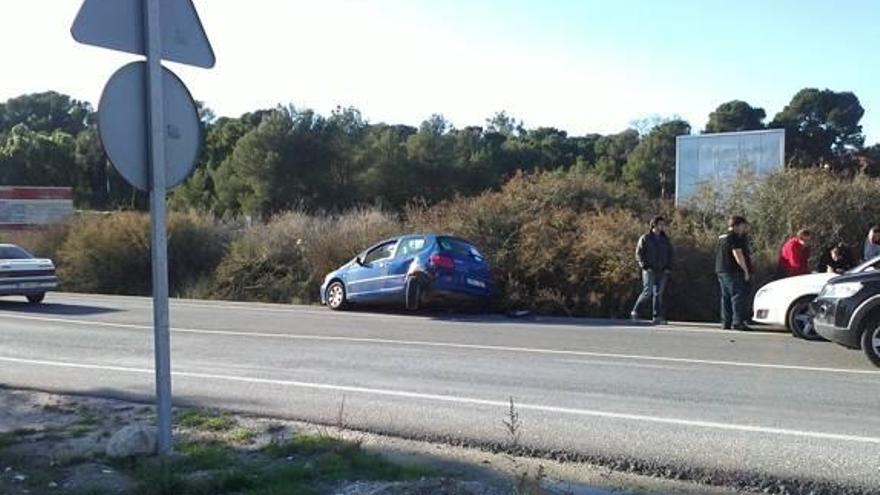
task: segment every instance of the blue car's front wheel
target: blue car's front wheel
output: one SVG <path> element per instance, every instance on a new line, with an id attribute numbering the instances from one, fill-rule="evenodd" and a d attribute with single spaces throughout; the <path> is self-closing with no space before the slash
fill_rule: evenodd
<path id="1" fill-rule="evenodd" d="M 326 290 L 326 295 L 325 295 L 327 306 L 333 310 L 339 310 L 344 309 L 346 302 L 345 286 L 339 281 L 335 281 L 330 284 Z"/>

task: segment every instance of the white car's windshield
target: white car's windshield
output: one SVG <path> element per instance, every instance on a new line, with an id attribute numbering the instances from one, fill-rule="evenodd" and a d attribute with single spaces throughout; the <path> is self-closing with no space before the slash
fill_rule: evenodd
<path id="1" fill-rule="evenodd" d="M 0 260 L 7 259 L 31 259 L 32 257 L 28 252 L 21 248 L 17 246 L 9 245 L 4 246 L 0 246 Z"/>

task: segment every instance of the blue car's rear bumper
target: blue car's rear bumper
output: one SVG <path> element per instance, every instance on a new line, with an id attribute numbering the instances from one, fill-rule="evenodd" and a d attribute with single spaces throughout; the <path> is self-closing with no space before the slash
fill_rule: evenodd
<path id="1" fill-rule="evenodd" d="M 433 279 L 428 288 L 428 293 L 429 297 L 456 299 L 487 300 L 491 299 L 492 291 L 492 287 L 490 282 L 473 278 L 469 284 L 468 277 L 445 275 L 440 275 Z M 476 283 L 483 284 L 483 287 L 476 285 Z"/>

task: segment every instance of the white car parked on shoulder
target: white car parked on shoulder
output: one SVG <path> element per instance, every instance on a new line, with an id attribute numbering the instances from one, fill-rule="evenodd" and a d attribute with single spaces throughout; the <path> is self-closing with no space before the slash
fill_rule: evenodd
<path id="1" fill-rule="evenodd" d="M 788 328 L 794 336 L 810 340 L 822 339 L 815 330 L 810 305 L 827 282 L 839 275 L 834 273 L 812 273 L 804 275 L 784 278 L 769 283 L 760 288 L 755 295 L 753 320 L 757 323 Z M 862 263 L 847 273 L 857 273 L 880 268 L 880 256 Z"/>
<path id="2" fill-rule="evenodd" d="M 48 259 L 42 259 L 36 258 L 25 250 L 18 246 L 10 244 L 0 244 L 0 296 L 7 296 L 12 295 L 25 296 L 30 303 L 35 304 L 42 302 L 46 292 L 55 289 L 58 283 L 53 262 Z"/>

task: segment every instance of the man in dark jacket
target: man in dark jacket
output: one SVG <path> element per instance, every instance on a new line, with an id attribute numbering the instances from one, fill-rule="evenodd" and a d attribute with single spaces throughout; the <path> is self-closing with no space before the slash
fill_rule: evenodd
<path id="1" fill-rule="evenodd" d="M 642 271 L 643 288 L 631 312 L 631 318 L 635 320 L 639 318 L 639 310 L 647 301 L 652 300 L 653 308 L 653 323 L 658 324 L 666 324 L 663 301 L 666 284 L 673 265 L 673 247 L 668 237 L 665 233 L 666 221 L 661 215 L 652 219 L 649 232 L 639 238 L 636 249 L 636 259 Z"/>
<path id="2" fill-rule="evenodd" d="M 728 231 L 719 237 L 716 255 L 716 272 L 719 281 L 721 296 L 721 318 L 722 328 L 726 330 L 734 329 L 744 331 L 751 330 L 745 323 L 749 319 L 748 308 L 749 285 L 753 271 L 750 250 L 747 239 L 748 223 L 744 217 L 738 216 L 731 216 L 728 222 Z"/>

